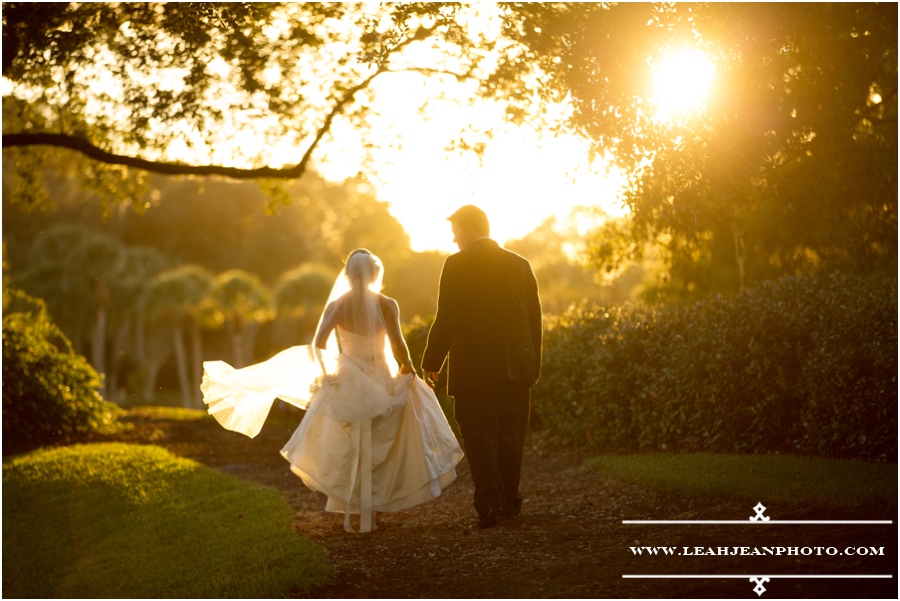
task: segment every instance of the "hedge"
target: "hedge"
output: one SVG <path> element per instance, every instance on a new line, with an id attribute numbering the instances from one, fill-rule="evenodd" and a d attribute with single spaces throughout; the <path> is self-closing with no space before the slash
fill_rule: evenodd
<path id="1" fill-rule="evenodd" d="M 749 453 L 782 452 L 897 461 L 897 280 L 893 278 L 834 273 L 822 276 L 794 276 L 771 281 L 732 297 L 717 296 L 693 305 L 656 308 L 639 305 L 579 308 L 546 320 L 542 379 L 533 392 L 533 422 L 555 439 L 576 444 L 626 449 L 675 449 Z"/>

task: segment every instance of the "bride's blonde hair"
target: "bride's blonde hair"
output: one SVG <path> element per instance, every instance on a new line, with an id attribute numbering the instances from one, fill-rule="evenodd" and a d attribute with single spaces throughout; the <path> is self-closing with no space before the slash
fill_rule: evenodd
<path id="1" fill-rule="evenodd" d="M 360 248 L 351 252 L 346 261 L 345 270 L 351 288 L 358 289 L 371 288 L 375 284 L 379 282 L 379 277 L 382 270 L 382 265 L 380 259 L 364 248 Z M 380 289 L 380 285 L 375 287 Z"/>

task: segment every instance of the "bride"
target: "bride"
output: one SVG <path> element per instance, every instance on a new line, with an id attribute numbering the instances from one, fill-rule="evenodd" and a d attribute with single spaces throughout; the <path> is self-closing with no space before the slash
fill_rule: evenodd
<path id="1" fill-rule="evenodd" d="M 261 363 L 237 370 L 222 361 L 205 362 L 202 393 L 211 413 L 223 427 L 253 437 L 257 436 L 276 397 L 307 411 L 303 419 L 281 453 L 308 488 L 327 494 L 326 511 L 344 513 L 344 528 L 351 533 L 350 514 L 360 514 L 360 532 L 373 531 L 372 512 L 395 512 L 433 499 L 456 478 L 455 466 L 464 456 L 431 389 L 415 375 L 399 323 L 399 310 L 396 301 L 380 294 L 383 269 L 380 260 L 366 249 L 353 250 L 335 284 L 319 322 L 313 345 L 292 347 Z"/>

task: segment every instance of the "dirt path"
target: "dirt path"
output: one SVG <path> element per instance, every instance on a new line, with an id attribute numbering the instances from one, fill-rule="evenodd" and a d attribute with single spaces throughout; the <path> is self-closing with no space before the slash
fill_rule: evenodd
<path id="1" fill-rule="evenodd" d="M 893 574 L 891 579 L 772 579 L 761 598 L 897 598 L 897 506 L 839 507 L 770 507 L 767 513 L 777 519 L 891 519 L 893 526 L 848 526 L 622 525 L 625 519 L 742 520 L 753 514 L 751 502 L 729 499 L 691 499 L 657 493 L 604 477 L 579 467 L 591 453 L 529 441 L 525 452 L 522 485 L 525 502 L 520 520 L 478 532 L 471 502 L 473 485 L 465 460 L 458 468 L 459 477 L 438 500 L 423 506 L 386 516 L 382 528 L 372 534 L 348 534 L 342 529 L 342 516 L 324 513 L 325 496 L 307 490 L 278 453 L 296 425 L 289 417 L 270 421 L 255 440 L 226 431 L 210 420 L 196 422 L 141 422 L 129 438 L 136 442 L 152 442 L 217 470 L 282 490 L 295 512 L 294 530 L 324 545 L 338 572 L 331 585 L 311 592 L 313 598 L 533 598 L 537 597 L 612 598 L 759 598 L 748 579 L 636 579 L 622 575 L 699 574 Z M 739 557 L 634 556 L 631 546 L 708 547 L 800 546 L 845 548 L 849 545 L 885 547 L 883 557 L 811 556 Z"/>

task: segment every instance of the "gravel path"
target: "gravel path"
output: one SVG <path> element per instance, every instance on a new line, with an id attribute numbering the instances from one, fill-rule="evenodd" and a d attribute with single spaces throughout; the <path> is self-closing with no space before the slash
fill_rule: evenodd
<path id="1" fill-rule="evenodd" d="M 532 439 L 526 445 L 522 483 L 525 501 L 520 519 L 478 532 L 472 502 L 473 485 L 465 459 L 458 467 L 458 478 L 437 501 L 384 517 L 383 527 L 370 534 L 345 534 L 341 515 L 324 513 L 325 496 L 307 490 L 278 453 L 300 419 L 277 415 L 254 440 L 224 430 L 211 420 L 193 422 L 141 421 L 128 437 L 134 442 L 152 442 L 215 469 L 282 490 L 295 512 L 294 530 L 324 545 L 338 572 L 332 584 L 310 592 L 310 596 L 328 598 L 760 598 L 747 578 L 657 579 L 622 578 L 626 574 L 730 574 L 737 575 L 892 574 L 892 579 L 771 579 L 762 598 L 897 598 L 897 506 L 818 507 L 801 505 L 772 507 L 766 513 L 776 519 L 894 519 L 892 526 L 863 526 L 623 525 L 625 519 L 742 520 L 752 515 L 753 501 L 729 499 L 692 499 L 650 491 L 580 468 L 591 454 L 580 449 L 551 446 Z M 843 549 L 849 545 L 884 547 L 884 557 L 817 556 L 741 557 L 634 556 L 631 546 L 702 547 L 804 546 Z"/>

